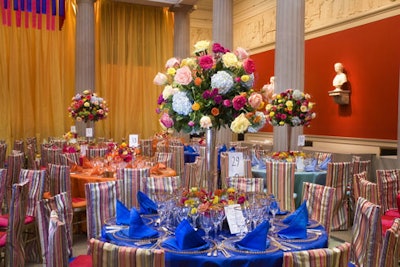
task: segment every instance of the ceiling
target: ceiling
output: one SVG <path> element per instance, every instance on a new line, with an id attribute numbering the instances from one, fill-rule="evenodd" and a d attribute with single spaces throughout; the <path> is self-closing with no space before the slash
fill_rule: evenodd
<path id="1" fill-rule="evenodd" d="M 180 5 L 180 4 L 185 5 L 197 5 L 195 4 L 199 1 L 197 0 L 115 0 L 117 1 L 130 3 L 135 4 L 147 5 L 156 6 L 163 6 L 168 7 Z"/>

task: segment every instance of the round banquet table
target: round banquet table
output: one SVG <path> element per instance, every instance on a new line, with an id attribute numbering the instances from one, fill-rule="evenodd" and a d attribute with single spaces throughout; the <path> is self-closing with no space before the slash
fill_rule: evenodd
<path id="1" fill-rule="evenodd" d="M 217 256 L 211 256 L 207 255 L 207 251 L 194 252 L 180 251 L 174 251 L 163 247 L 162 244 L 157 247 L 165 250 L 165 267 L 218 267 L 225 267 L 229 266 L 234 267 L 245 267 L 282 266 L 284 252 L 281 247 L 274 242 L 270 240 L 270 245 L 267 250 L 260 252 L 253 252 L 240 250 L 236 250 L 234 246 L 227 246 L 224 244 L 233 244 L 232 240 L 237 238 L 231 234 L 226 229 L 210 242 L 213 244 L 220 243 L 232 256 L 227 257 L 219 250 Z M 328 244 L 328 237 L 322 226 L 315 222 L 308 227 L 308 236 L 309 240 L 305 239 L 293 239 L 285 242 L 281 239 L 274 238 L 281 244 L 286 244 L 283 246 L 290 246 L 290 251 L 315 249 L 318 248 L 326 248 Z M 132 242 L 126 239 L 117 238 L 116 233 L 107 233 L 107 226 L 104 226 L 102 240 L 108 242 L 123 246 L 141 247 L 146 248 L 142 245 L 138 245 L 137 240 Z M 279 229 L 283 226 L 276 223 L 276 228 Z M 197 231 L 203 234 L 201 229 Z M 223 233 L 224 238 L 220 238 Z M 111 227 L 117 227 L 115 225 Z"/>

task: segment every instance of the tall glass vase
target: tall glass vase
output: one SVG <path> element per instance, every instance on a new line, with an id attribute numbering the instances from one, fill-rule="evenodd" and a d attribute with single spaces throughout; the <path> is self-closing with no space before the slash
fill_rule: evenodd
<path id="1" fill-rule="evenodd" d="M 210 128 L 206 130 L 206 159 L 205 157 L 206 163 L 206 175 L 208 191 L 213 192 L 217 187 L 217 171 L 215 161 L 215 156 L 216 150 L 215 152 L 216 142 L 216 131 L 214 128 Z"/>
<path id="2" fill-rule="evenodd" d="M 292 130 L 292 126 L 288 125 L 287 126 L 287 149 L 288 147 L 287 151 L 290 152 L 291 150 L 291 146 Z"/>

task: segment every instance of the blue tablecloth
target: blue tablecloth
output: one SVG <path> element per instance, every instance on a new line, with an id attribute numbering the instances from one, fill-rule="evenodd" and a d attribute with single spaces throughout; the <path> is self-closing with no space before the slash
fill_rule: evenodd
<path id="1" fill-rule="evenodd" d="M 327 172 L 325 171 L 307 172 L 301 171 L 303 172 L 297 172 L 296 170 L 295 174 L 294 193 L 296 193 L 297 197 L 296 196 L 295 203 L 297 209 L 302 202 L 303 197 L 302 194 L 303 182 L 308 182 L 318 184 L 325 185 L 326 181 L 326 176 Z M 256 167 L 252 167 L 252 173 L 254 177 L 258 178 L 262 178 L 266 179 L 266 169 L 260 169 Z"/>
<path id="2" fill-rule="evenodd" d="M 168 251 L 165 252 L 166 261 L 165 264 L 166 267 L 215 267 L 219 266 L 222 267 L 245 267 L 282 266 L 283 256 L 284 251 L 280 250 L 275 250 L 274 252 L 262 254 L 250 254 L 238 253 L 229 250 L 232 256 L 227 258 L 220 252 L 218 252 L 218 256 L 209 256 L 205 253 L 201 254 L 181 254 Z M 325 248 L 328 244 L 328 238 L 322 226 L 318 225 L 312 229 L 321 230 L 320 235 L 313 235 L 316 236 L 312 241 L 307 241 L 291 242 L 293 244 L 301 247 L 301 250 L 305 250 L 319 248 Z M 103 241 L 111 242 L 118 245 L 129 246 L 136 246 L 131 242 L 118 240 L 114 238 L 112 234 L 104 234 L 103 230 Z M 224 232 L 224 236 L 230 236 L 228 232 Z M 296 249 L 292 249 L 293 252 Z"/>

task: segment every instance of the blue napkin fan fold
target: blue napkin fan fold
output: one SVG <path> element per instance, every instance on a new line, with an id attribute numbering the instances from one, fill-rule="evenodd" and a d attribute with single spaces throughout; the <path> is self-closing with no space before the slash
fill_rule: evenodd
<path id="1" fill-rule="evenodd" d="M 327 170 L 328 164 L 329 163 L 331 162 L 331 157 L 326 157 L 323 162 L 319 165 L 319 169 L 322 170 Z"/>
<path id="2" fill-rule="evenodd" d="M 309 172 L 315 172 L 316 170 L 317 163 L 317 159 L 313 159 L 311 163 L 311 164 L 308 165 L 304 167 L 304 171 Z"/>
<path id="3" fill-rule="evenodd" d="M 117 225 L 129 225 L 130 221 L 130 211 L 121 201 L 117 200 L 116 207 L 116 221 Z"/>
<path id="4" fill-rule="evenodd" d="M 280 238 L 287 239 L 306 239 L 307 237 L 308 212 L 305 200 L 302 205 L 292 214 L 283 220 L 284 223 L 288 224 L 288 227 L 281 230 L 277 233 Z"/>
<path id="5" fill-rule="evenodd" d="M 134 208 L 133 207 L 130 211 L 130 217 L 129 228 L 120 230 L 122 234 L 130 238 L 135 239 L 144 239 L 155 238 L 159 236 L 159 233 L 145 224 L 140 216 L 139 212 Z"/>
<path id="6" fill-rule="evenodd" d="M 142 191 L 138 191 L 137 194 L 137 198 L 140 208 L 139 214 L 156 214 L 157 212 L 157 204 L 152 200 L 144 193 Z"/>
<path id="7" fill-rule="evenodd" d="M 265 251 L 269 246 L 269 239 L 268 241 L 267 236 L 270 226 L 270 225 L 268 221 L 264 221 L 259 225 L 252 231 L 248 233 L 247 233 L 245 237 L 239 241 L 236 242 L 235 245 L 238 249 L 253 251 Z"/>

